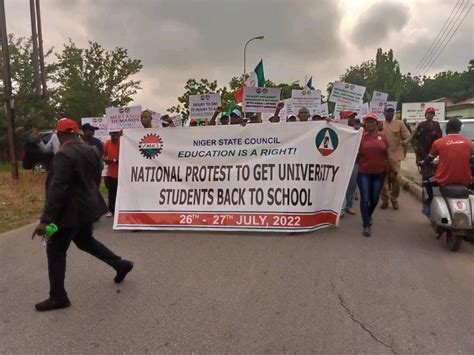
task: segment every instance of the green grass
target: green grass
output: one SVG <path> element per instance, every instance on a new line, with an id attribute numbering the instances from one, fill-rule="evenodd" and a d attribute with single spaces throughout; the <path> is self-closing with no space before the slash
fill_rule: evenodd
<path id="1" fill-rule="evenodd" d="M 0 162 L 0 172 L 6 172 L 10 171 L 10 163 L 8 162 Z"/>

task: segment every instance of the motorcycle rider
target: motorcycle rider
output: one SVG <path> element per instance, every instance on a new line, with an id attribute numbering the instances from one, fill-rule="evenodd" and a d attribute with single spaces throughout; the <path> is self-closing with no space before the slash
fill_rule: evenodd
<path id="1" fill-rule="evenodd" d="M 428 198 L 425 206 L 424 213 L 429 217 L 429 206 L 433 197 L 432 187 L 436 184 L 440 186 L 453 185 L 459 185 L 468 187 L 472 183 L 472 179 L 470 162 L 470 158 L 474 153 L 474 146 L 470 139 L 465 137 L 460 134 L 462 123 L 458 118 L 451 118 L 446 125 L 446 136 L 435 141 L 432 146 L 428 157 L 424 160 L 423 165 L 431 164 L 434 159 L 439 155 L 439 164 L 434 177 L 434 181 L 430 180 L 431 184 L 426 184 Z"/>

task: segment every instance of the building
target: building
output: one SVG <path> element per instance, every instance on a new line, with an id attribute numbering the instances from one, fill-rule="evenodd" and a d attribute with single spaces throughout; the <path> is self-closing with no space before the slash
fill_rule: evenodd
<path id="1" fill-rule="evenodd" d="M 446 120 L 456 117 L 457 118 L 474 118 L 474 97 L 455 103 L 450 99 L 446 97 L 444 97 L 431 101 L 434 102 L 445 102 L 446 106 Z"/>

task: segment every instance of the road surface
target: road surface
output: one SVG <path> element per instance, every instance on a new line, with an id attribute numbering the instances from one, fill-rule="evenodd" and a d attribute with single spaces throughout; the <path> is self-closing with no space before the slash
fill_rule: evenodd
<path id="1" fill-rule="evenodd" d="M 444 241 L 436 240 L 415 199 L 404 192 L 400 211 L 377 209 L 372 238 L 364 238 L 361 234 L 360 216 L 345 216 L 340 227 L 303 235 L 174 233 L 129 232 L 112 232 L 110 219 L 101 221 L 95 235 L 118 253 L 135 260 L 135 269 L 120 286 L 112 282 L 114 274 L 110 268 L 72 246 L 68 256 L 67 287 L 72 304 L 69 309 L 43 313 L 34 312 L 33 305 L 48 295 L 45 251 L 39 240 L 31 241 L 32 225 L 0 236 L 1 269 L 0 297 L 1 311 L 0 352 L 21 354 L 40 353 L 166 353 L 170 352 L 225 353 L 283 353 L 288 352 L 332 354 L 362 353 L 371 354 L 437 354 L 474 354 L 474 247 L 466 242 L 458 253 L 447 251 Z"/>

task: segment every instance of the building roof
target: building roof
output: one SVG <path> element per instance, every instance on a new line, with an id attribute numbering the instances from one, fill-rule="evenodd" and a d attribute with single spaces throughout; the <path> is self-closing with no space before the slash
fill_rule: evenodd
<path id="1" fill-rule="evenodd" d="M 474 97 L 455 103 L 451 104 L 447 104 L 447 107 L 452 108 L 458 108 L 466 106 L 474 106 Z"/>

